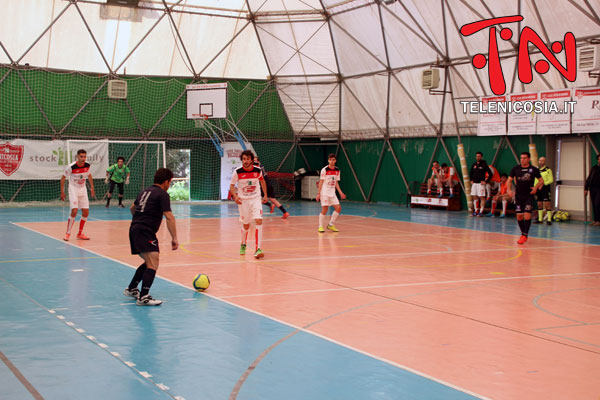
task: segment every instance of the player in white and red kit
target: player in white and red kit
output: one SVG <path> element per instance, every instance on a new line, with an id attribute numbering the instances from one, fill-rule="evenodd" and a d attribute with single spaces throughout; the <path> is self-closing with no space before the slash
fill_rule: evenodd
<path id="1" fill-rule="evenodd" d="M 335 193 L 336 189 L 337 189 L 342 199 L 346 198 L 339 185 L 340 177 L 340 170 L 335 166 L 336 162 L 336 158 L 335 154 L 329 154 L 328 159 L 328 165 L 321 170 L 319 185 L 319 191 L 316 197 L 316 200 L 321 202 L 322 210 L 319 216 L 319 223 L 318 232 L 324 232 L 323 224 L 328 210 L 330 206 L 334 206 L 334 211 L 327 226 L 328 229 L 334 232 L 340 231 L 335 227 L 334 223 L 341 211 L 341 207 L 338 199 Z"/>
<path id="2" fill-rule="evenodd" d="M 60 181 L 61 200 L 65 201 L 64 183 L 68 176 L 69 182 L 68 189 L 70 206 L 71 212 L 68 221 L 66 233 L 63 239 L 67 242 L 70 237 L 72 225 L 73 225 L 79 208 L 82 208 L 82 215 L 79 226 L 79 232 L 76 239 L 87 240 L 90 238 L 83 234 L 83 229 L 89 214 L 89 202 L 86 185 L 86 180 L 89 180 L 90 186 L 90 194 L 95 197 L 94 185 L 90 169 L 90 164 L 86 163 L 87 154 L 85 150 L 81 149 L 77 153 L 77 161 L 70 164 L 66 169 Z"/>
<path id="3" fill-rule="evenodd" d="M 254 254 L 254 258 L 263 258 L 264 254 L 261 248 L 263 232 L 262 221 L 261 186 L 264 194 L 263 203 L 268 201 L 267 195 L 268 191 L 266 185 L 261 169 L 254 165 L 254 154 L 249 150 L 244 150 L 241 155 L 242 166 L 234 171 L 231 181 L 230 188 L 230 192 L 235 202 L 237 203 L 243 228 L 241 233 L 242 239 L 240 250 L 240 255 L 245 255 L 248 232 L 250 227 L 250 223 L 254 220 L 255 224 L 255 238 L 256 250 Z"/>

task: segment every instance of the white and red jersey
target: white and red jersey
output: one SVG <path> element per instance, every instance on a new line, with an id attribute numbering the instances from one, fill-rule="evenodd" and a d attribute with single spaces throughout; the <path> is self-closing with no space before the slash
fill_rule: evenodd
<path id="1" fill-rule="evenodd" d="M 68 178 L 69 186 L 69 191 L 86 191 L 86 181 L 90 175 L 90 164 L 85 163 L 81 166 L 77 165 L 77 162 L 74 162 L 67 166 L 64 172 L 64 176 Z"/>
<path id="2" fill-rule="evenodd" d="M 335 196 L 336 185 L 340 180 L 340 171 L 338 167 L 335 167 L 331 170 L 328 165 L 321 170 L 320 176 L 320 180 L 324 180 L 321 190 L 321 196 Z"/>
<path id="3" fill-rule="evenodd" d="M 253 165 L 249 169 L 245 169 L 243 166 L 235 170 L 232 176 L 231 185 L 237 185 L 238 193 L 238 197 L 242 200 L 248 200 L 258 198 L 260 199 L 261 195 L 260 185 L 260 181 L 264 180 L 262 172 L 260 168 Z"/>
<path id="4" fill-rule="evenodd" d="M 437 175 L 441 177 L 443 176 L 443 170 L 440 166 L 436 171 L 436 168 L 434 167 L 432 167 L 432 173 L 431 177 L 434 178 L 436 178 L 436 173 L 437 171 Z"/>

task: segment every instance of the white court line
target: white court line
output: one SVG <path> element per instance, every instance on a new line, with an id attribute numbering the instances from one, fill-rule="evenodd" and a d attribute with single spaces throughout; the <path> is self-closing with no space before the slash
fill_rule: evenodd
<path id="1" fill-rule="evenodd" d="M 203 291 L 203 295 L 231 306 L 248 312 L 300 331 L 353 351 L 371 358 L 388 364 L 441 384 L 459 391 L 479 398 L 482 400 L 492 400 L 489 398 L 433 376 L 388 359 L 367 352 L 307 329 L 276 318 L 240 305 L 234 303 L 225 299 L 221 299 Z M 67 244 L 107 259 L 130 268 L 136 270 L 138 266 L 133 266 L 121 261 L 90 250 L 67 241 Z M 60 240 L 49 235 L 15 223 L 11 224 L 58 241 Z M 195 289 L 163 277 L 156 276 L 162 280 L 195 292 Z M 130 362 L 124 362 L 128 365 L 128 363 L 134 364 Z M 175 399 L 179 398 L 176 395 Z"/>
<path id="2" fill-rule="evenodd" d="M 590 272 L 588 273 L 552 274 L 546 275 L 523 276 L 511 277 L 484 278 L 465 280 L 436 281 L 432 282 L 423 282 L 396 284 L 384 285 L 362 286 L 343 288 L 320 289 L 296 291 L 263 293 L 242 295 L 220 296 L 221 299 L 252 297 L 275 295 L 302 294 L 306 293 L 327 292 L 342 291 L 371 289 L 400 287 L 424 286 L 431 285 L 439 285 L 461 283 L 469 283 L 512 280 L 550 278 L 574 276 L 600 275 L 600 272 Z"/>
<path id="3" fill-rule="evenodd" d="M 445 254 L 468 253 L 479 253 L 483 252 L 487 253 L 499 251 L 537 250 L 542 250 L 562 248 L 574 248 L 587 247 L 587 245 L 572 245 L 570 246 L 552 246 L 524 247 L 520 248 L 514 247 L 509 248 L 485 249 L 453 250 L 447 251 L 402 253 L 374 254 L 339 256 L 300 257 L 277 259 L 272 260 L 263 258 L 258 263 L 271 263 L 293 261 L 305 261 L 331 259 L 355 259 L 381 257 L 402 257 L 436 255 Z M 245 259 L 238 261 L 229 261 L 192 263 L 184 264 L 166 263 L 160 265 L 165 267 L 176 266 L 195 266 L 204 265 L 227 264 L 236 264 L 246 262 L 256 263 L 256 261 L 247 261 Z M 373 267 L 377 267 L 375 264 Z"/>

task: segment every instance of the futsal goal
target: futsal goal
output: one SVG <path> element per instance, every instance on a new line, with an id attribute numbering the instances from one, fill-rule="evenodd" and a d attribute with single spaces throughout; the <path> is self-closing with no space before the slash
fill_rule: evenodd
<path id="1" fill-rule="evenodd" d="M 124 157 L 124 164 L 130 169 L 130 184 L 125 186 L 124 199 L 135 198 L 139 191 L 153 183 L 154 174 L 158 168 L 166 168 L 166 149 L 164 141 L 126 141 L 104 140 L 66 140 L 67 153 L 71 158 L 71 162 L 76 160 L 77 150 L 82 149 L 88 151 L 88 162 L 96 173 L 92 173 L 94 180 L 97 200 L 103 200 L 106 196 L 109 185 L 104 182 L 106 175 L 106 169 L 117 162 L 118 157 Z M 95 149 L 91 154 L 88 148 Z"/>

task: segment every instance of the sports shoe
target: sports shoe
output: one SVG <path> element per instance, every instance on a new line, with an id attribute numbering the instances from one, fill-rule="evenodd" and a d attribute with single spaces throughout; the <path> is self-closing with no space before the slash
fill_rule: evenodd
<path id="1" fill-rule="evenodd" d="M 285 212 L 282 217 L 284 219 L 286 219 L 291 215 L 287 212 Z"/>
<path id="2" fill-rule="evenodd" d="M 263 252 L 260 248 L 255 251 L 254 256 L 257 259 L 259 259 L 264 257 L 264 253 Z"/>
<path id="3" fill-rule="evenodd" d="M 449 196 L 449 198 L 454 198 L 454 194 L 451 193 Z"/>
<path id="4" fill-rule="evenodd" d="M 270 213 L 273 213 L 275 208 L 275 206 L 272 202 L 270 208 Z"/>
<path id="5" fill-rule="evenodd" d="M 506 218 L 506 216 L 503 212 L 500 216 L 500 218 Z"/>
<path id="6" fill-rule="evenodd" d="M 542 224 L 543 222 L 538 219 L 536 219 L 534 223 L 537 224 Z"/>
<path id="7" fill-rule="evenodd" d="M 70 234 L 68 233 L 67 232 L 63 238 L 64 241 L 69 241 L 70 237 Z"/>
<path id="8" fill-rule="evenodd" d="M 490 213 L 486 214 L 486 217 L 494 217 L 494 215 L 491 211 Z"/>
<path id="9" fill-rule="evenodd" d="M 477 217 L 481 217 L 484 215 L 480 212 L 476 214 Z"/>
<path id="10" fill-rule="evenodd" d="M 157 306 L 162 304 L 162 301 L 153 298 L 148 294 L 142 297 L 137 299 L 136 304 L 140 306 Z"/>
<path id="11" fill-rule="evenodd" d="M 527 236 L 523 235 L 522 235 L 517 242 L 519 244 L 525 244 L 523 243 L 527 242 L 528 238 Z"/>
<path id="12" fill-rule="evenodd" d="M 122 204 L 119 204 L 118 207 L 120 208 L 124 208 L 126 207 Z"/>
<path id="13" fill-rule="evenodd" d="M 107 204 L 106 203 L 105 208 L 109 208 L 109 204 Z"/>
<path id="14" fill-rule="evenodd" d="M 321 226 L 318 227 L 318 232 L 320 233 L 324 233 L 325 231 L 323 227 Z"/>
<path id="15" fill-rule="evenodd" d="M 440 198 L 444 197 L 443 196 L 443 193 L 439 193 L 437 197 Z"/>
<path id="16" fill-rule="evenodd" d="M 549 219 L 547 222 L 548 227 L 549 226 L 553 225 L 552 224 L 552 223 Z"/>
<path id="17" fill-rule="evenodd" d="M 329 224 L 327 227 L 327 229 L 333 232 L 339 232 L 339 230 L 334 226 L 336 225 Z"/>
<path id="18" fill-rule="evenodd" d="M 246 246 L 245 244 L 241 244 L 240 249 L 240 250 L 239 254 L 241 255 L 245 255 L 246 251 Z"/>
<path id="19" fill-rule="evenodd" d="M 135 288 L 131 289 L 127 288 L 125 288 L 123 292 L 124 297 L 125 296 L 132 297 L 136 299 L 139 297 L 139 289 Z"/>
<path id="20" fill-rule="evenodd" d="M 86 234 L 81 233 L 77 235 L 77 239 L 82 240 L 90 240 L 90 238 L 85 235 Z"/>

